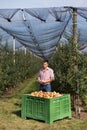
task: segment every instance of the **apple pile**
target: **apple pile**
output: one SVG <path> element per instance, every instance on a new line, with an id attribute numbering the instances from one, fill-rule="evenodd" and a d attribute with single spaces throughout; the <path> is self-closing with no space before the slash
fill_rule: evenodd
<path id="1" fill-rule="evenodd" d="M 40 91 L 36 91 L 34 92 L 33 92 L 29 95 L 33 96 L 45 98 L 53 98 L 63 96 L 63 94 L 58 93 L 54 91 L 55 92 L 46 92 Z"/>

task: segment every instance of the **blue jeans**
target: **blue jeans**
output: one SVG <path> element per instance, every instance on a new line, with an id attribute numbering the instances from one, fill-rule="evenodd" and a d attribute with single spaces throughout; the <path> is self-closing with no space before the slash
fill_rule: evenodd
<path id="1" fill-rule="evenodd" d="M 40 90 L 46 92 L 51 92 L 51 85 L 49 84 L 45 85 L 40 85 Z"/>

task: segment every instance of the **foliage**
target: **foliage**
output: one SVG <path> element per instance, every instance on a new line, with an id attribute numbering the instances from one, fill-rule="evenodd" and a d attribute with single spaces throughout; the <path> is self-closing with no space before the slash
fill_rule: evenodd
<path id="1" fill-rule="evenodd" d="M 87 55 L 85 54 L 83 54 L 78 51 L 77 50 L 76 57 L 75 56 L 75 51 L 73 51 L 73 47 L 72 42 L 71 44 L 69 40 L 69 43 L 68 43 L 62 47 L 59 46 L 56 51 L 54 55 L 51 59 L 50 62 L 50 66 L 54 69 L 55 75 L 55 80 L 52 86 L 52 89 L 56 91 L 58 91 L 62 93 L 72 93 L 74 92 L 78 94 L 80 91 L 80 95 L 82 99 L 85 99 L 87 96 L 87 80 L 85 80 L 85 78 L 87 75 Z M 76 71 L 76 69 L 77 65 L 78 67 Z"/>
<path id="2" fill-rule="evenodd" d="M 7 89 L 11 87 L 13 87 L 17 86 L 18 83 L 22 82 L 26 79 L 31 77 L 38 72 L 39 69 L 41 64 L 41 59 L 36 57 L 28 51 L 27 51 L 26 55 L 25 55 L 23 50 L 17 50 L 15 54 L 16 55 L 14 55 L 12 50 L 10 49 L 9 48 L 7 42 L 5 46 L 0 45 L 0 62 L 1 60 L 0 65 L 0 93 L 4 92 Z M 15 58 L 15 63 L 14 61 Z"/>

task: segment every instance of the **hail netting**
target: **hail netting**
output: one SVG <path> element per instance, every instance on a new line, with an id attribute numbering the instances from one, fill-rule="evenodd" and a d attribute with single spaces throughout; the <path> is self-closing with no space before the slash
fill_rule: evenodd
<path id="1" fill-rule="evenodd" d="M 5 31 L 12 36 L 16 38 L 16 40 L 20 42 L 22 44 L 28 47 L 28 49 L 34 53 L 35 54 L 45 59 L 49 59 L 52 55 L 55 50 L 59 40 L 69 20 L 71 15 L 69 10 L 62 8 L 45 8 L 41 9 L 22 9 L 24 10 L 18 9 L 9 10 L 7 9 L 2 9 L 0 12 L 0 28 Z M 61 11 L 62 9 L 62 13 Z M 67 14 L 67 18 L 66 16 Z"/>
<path id="2" fill-rule="evenodd" d="M 8 34 L 13 37 L 15 37 L 15 39 L 23 45 L 27 47 L 28 49 L 38 56 L 39 56 L 45 59 L 49 59 L 52 55 L 55 50 L 59 40 L 65 29 L 72 15 L 71 16 L 72 9 L 70 8 L 59 8 L 55 7 L 57 8 L 49 8 L 25 9 L 1 9 L 0 12 L 0 26 L 1 30 L 2 30 Z M 87 9 L 79 8 L 78 9 L 78 14 L 85 18 L 87 17 Z"/>

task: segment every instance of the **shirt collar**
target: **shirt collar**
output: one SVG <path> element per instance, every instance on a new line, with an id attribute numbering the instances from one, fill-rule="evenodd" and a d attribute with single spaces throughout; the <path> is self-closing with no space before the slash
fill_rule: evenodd
<path id="1" fill-rule="evenodd" d="M 49 70 L 49 67 L 47 67 L 46 70 Z M 44 70 L 43 67 L 42 70 Z"/>

